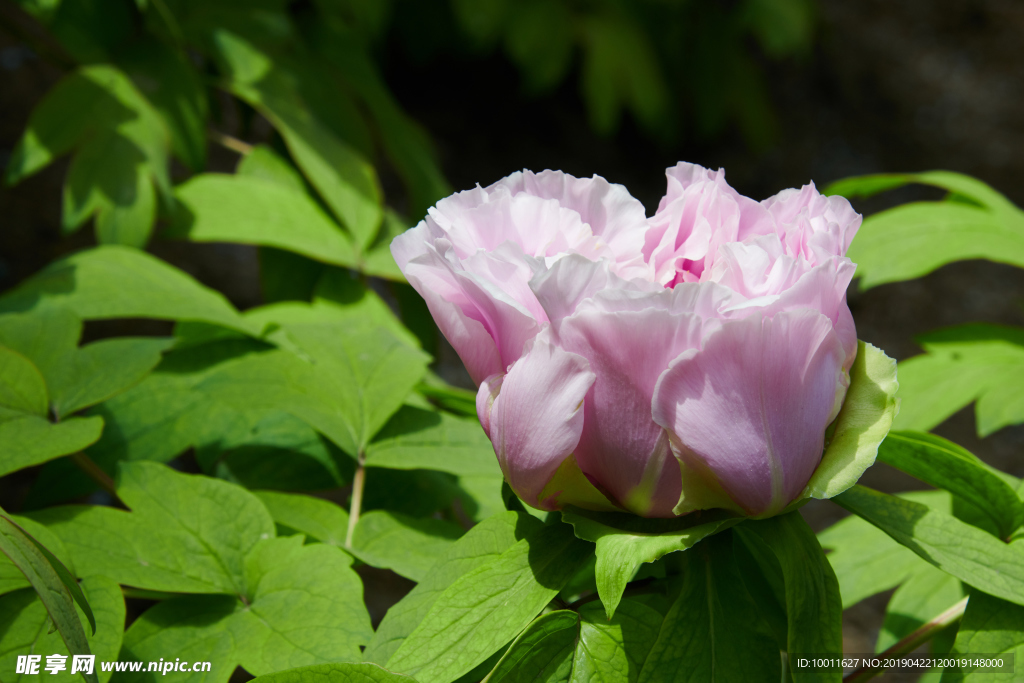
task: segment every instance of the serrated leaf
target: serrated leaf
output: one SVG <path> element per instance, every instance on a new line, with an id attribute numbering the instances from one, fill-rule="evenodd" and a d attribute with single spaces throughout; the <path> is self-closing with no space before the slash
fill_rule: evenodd
<path id="1" fill-rule="evenodd" d="M 20 312 L 55 305 L 67 306 L 83 319 L 144 318 L 203 321 L 256 336 L 261 332 L 247 324 L 223 295 L 198 283 L 190 276 L 157 258 L 135 249 L 112 245 L 108 245 L 76 253 L 52 263 L 14 289 L 0 296 L 0 312 Z"/>
<path id="2" fill-rule="evenodd" d="M 773 556 L 776 562 L 760 562 L 760 569 L 767 574 L 776 573 L 781 579 L 773 579 L 784 587 L 788 632 L 787 651 L 791 657 L 798 654 L 842 652 L 842 606 L 838 580 L 813 532 L 797 511 L 764 520 L 750 521 L 735 528 L 742 541 L 762 558 L 767 555 Z M 841 669 L 823 672 L 791 667 L 793 678 L 797 683 L 804 680 L 841 680 Z"/>
<path id="3" fill-rule="evenodd" d="M 71 594 L 48 559 L 20 528 L 4 515 L 0 515 L 0 550 L 25 574 L 70 653 L 84 655 L 90 654 L 89 644 Z M 96 674 L 82 674 L 89 683 L 97 683 Z"/>
<path id="4" fill-rule="evenodd" d="M 526 513 L 506 512 L 490 517 L 471 529 L 450 547 L 444 558 L 437 563 L 417 586 L 400 601 L 389 609 L 364 654 L 364 660 L 383 665 L 387 663 L 405 640 L 426 617 L 442 594 L 459 578 L 489 564 L 522 539 L 539 531 L 543 523 Z"/>
<path id="5" fill-rule="evenodd" d="M 16 657 L 27 653 L 72 655 L 58 634 L 51 632 L 51 622 L 44 606 L 31 590 L 23 590 L 0 597 L 0 660 L 0 666 L 9 673 L 4 680 L 19 683 L 47 680 L 52 675 L 44 671 L 45 657 L 41 663 L 40 674 L 33 676 L 13 673 L 16 669 Z M 94 635 L 85 634 L 92 654 L 100 661 L 116 660 L 120 649 L 123 635 L 126 609 L 120 586 L 106 577 L 94 576 L 83 579 L 81 586 L 96 614 L 97 627 Z M 93 680 L 105 683 L 111 678 L 113 672 L 104 672 L 96 662 Z M 71 669 L 70 656 L 66 663 L 67 668 L 61 675 L 68 676 Z M 85 615 L 79 610 L 79 619 Z"/>
<path id="6" fill-rule="evenodd" d="M 887 533 L 896 541 L 912 550 L 929 563 L 971 585 L 991 594 L 1018 604 L 1024 604 L 1024 549 L 1018 544 L 1005 544 L 988 533 L 961 521 L 952 516 L 918 503 L 892 496 L 858 485 L 833 500 L 846 509 L 862 517 Z"/>
<path id="7" fill-rule="evenodd" d="M 671 519 L 646 519 L 623 513 L 590 511 L 570 506 L 562 511 L 562 520 L 573 526 L 577 537 L 596 543 L 596 576 L 598 592 L 610 620 L 626 587 L 642 563 L 651 563 L 669 553 L 686 550 L 706 537 L 723 530 L 743 520 L 728 513 L 703 513 Z"/>
<path id="8" fill-rule="evenodd" d="M 443 592 L 423 620 L 388 660 L 387 668 L 412 674 L 422 683 L 447 682 L 473 669 L 522 631 L 588 558 L 593 551 L 591 544 L 576 539 L 567 525 L 551 525 L 518 542 L 496 559 L 460 577 Z"/>
<path id="9" fill-rule="evenodd" d="M 679 678 L 679 672 L 687 672 L 688 680 L 714 681 L 777 680 L 780 676 L 781 665 L 777 645 L 761 624 L 754 604 L 744 588 L 735 564 L 730 532 L 714 537 L 682 556 L 684 566 L 681 588 L 655 632 L 655 639 L 638 666 L 630 666 L 617 677 L 604 679 L 652 683 Z M 646 621 L 658 625 L 657 613 L 647 607 Z"/>
<path id="10" fill-rule="evenodd" d="M 353 534 L 352 550 L 360 560 L 375 567 L 386 568 L 417 582 L 421 581 L 438 561 L 443 558 L 451 544 L 463 535 L 464 531 L 454 523 L 433 519 L 418 519 L 389 511 L 376 510 L 367 512 L 360 517 Z"/>
<path id="11" fill-rule="evenodd" d="M 568 683 L 573 667 L 573 657 L 580 628 L 580 615 L 570 610 L 559 610 L 542 615 L 533 621 L 514 641 L 488 676 L 488 683 Z"/>
<path id="12" fill-rule="evenodd" d="M 229 242 L 281 248 L 323 262 L 346 267 L 356 266 L 357 258 L 351 241 L 332 219 L 325 214 L 311 197 L 280 184 L 245 175 L 229 175 L 209 173 L 196 176 L 177 187 L 175 193 L 181 205 L 171 229 L 171 235 L 197 242 Z"/>
<path id="13" fill-rule="evenodd" d="M 880 460 L 935 487 L 944 489 L 973 504 L 983 511 L 996 526 L 1000 538 L 1007 539 L 1024 521 L 1024 504 L 1010 484 L 974 455 L 950 441 L 934 435 L 910 432 L 891 432 L 881 446 L 879 452 Z"/>
<path id="14" fill-rule="evenodd" d="M 975 410 L 978 434 L 984 437 L 1005 426 L 1024 421 L 1024 393 L 1021 389 L 1020 374 L 1024 369 L 1024 331 L 1019 328 L 982 324 L 971 324 L 931 332 L 917 338 L 926 353 L 908 359 L 899 363 L 901 411 L 894 424 L 894 428 L 921 431 L 930 430 L 967 404 L 977 400 Z"/>
<path id="15" fill-rule="evenodd" d="M 1019 679 L 1019 673 L 1014 673 L 1013 667 L 1019 667 L 1024 657 L 1024 608 L 978 591 L 973 591 L 963 616 L 951 655 L 985 655 L 984 659 L 992 659 L 994 655 L 1011 655 L 1015 661 L 1010 670 L 999 673 L 966 667 L 962 669 L 948 668 L 943 672 L 942 683 L 959 683 L 964 680 L 969 683 L 1008 682 Z"/>
<path id="16" fill-rule="evenodd" d="M 258 541 L 275 535 L 272 519 L 259 500 L 240 487 L 199 475 L 180 474 L 163 465 L 147 462 L 120 464 L 117 495 L 133 511 L 129 512 L 107 507 L 72 506 L 51 508 L 32 514 L 32 518 L 45 524 L 65 543 L 80 574 L 104 574 L 124 584 L 146 589 L 176 592 L 245 594 L 246 588 L 243 566 L 244 557 Z"/>

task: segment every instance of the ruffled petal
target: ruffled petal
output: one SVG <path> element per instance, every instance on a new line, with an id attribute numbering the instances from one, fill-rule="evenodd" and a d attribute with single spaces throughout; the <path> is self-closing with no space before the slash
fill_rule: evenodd
<path id="1" fill-rule="evenodd" d="M 672 433 L 682 446 L 706 464 L 728 495 L 751 516 L 779 512 L 800 493 L 821 459 L 825 430 L 833 413 L 838 385 L 844 384 L 843 369 L 845 353 L 829 319 L 815 311 L 806 310 L 780 313 L 771 318 L 754 317 L 726 323 L 706 340 L 702 350 L 691 350 L 681 354 L 659 380 L 653 396 L 653 420 Z"/>

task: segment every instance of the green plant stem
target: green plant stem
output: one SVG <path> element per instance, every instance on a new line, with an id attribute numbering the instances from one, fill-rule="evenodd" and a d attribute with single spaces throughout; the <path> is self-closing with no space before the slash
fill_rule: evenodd
<path id="1" fill-rule="evenodd" d="M 365 486 L 365 452 L 360 452 L 357 459 L 357 466 L 354 474 L 350 507 L 348 525 L 345 543 L 345 549 L 351 549 L 354 532 L 360 515 L 363 495 L 363 491 Z"/>
<path id="2" fill-rule="evenodd" d="M 207 135 L 208 139 L 213 142 L 244 156 L 250 154 L 254 148 L 254 146 L 230 135 L 209 128 Z"/>
<path id="3" fill-rule="evenodd" d="M 83 452 L 80 451 L 70 456 L 72 461 L 87 475 L 103 489 L 117 500 L 118 497 L 114 480 L 91 459 Z"/>
<path id="4" fill-rule="evenodd" d="M 940 632 L 960 619 L 963 615 L 969 599 L 965 598 L 912 632 L 879 655 L 880 659 L 909 653 L 916 649 L 933 638 Z M 881 667 L 860 667 L 843 678 L 843 683 L 862 683 L 880 674 L 885 669 Z"/>

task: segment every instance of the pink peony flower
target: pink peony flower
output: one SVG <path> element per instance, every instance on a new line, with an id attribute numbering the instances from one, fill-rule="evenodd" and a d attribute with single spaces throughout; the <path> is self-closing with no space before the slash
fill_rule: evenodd
<path id="1" fill-rule="evenodd" d="M 597 178 L 579 179 L 557 172 L 517 173 L 489 187 L 462 192 L 439 202 L 419 225 L 394 240 L 391 251 L 409 281 L 425 299 L 437 323 L 479 386 L 477 410 L 510 487 L 529 505 L 550 510 L 571 504 L 594 509 L 619 509 L 650 517 L 670 517 L 712 507 L 758 516 L 775 514 L 802 496 L 822 460 L 827 429 L 842 408 L 859 345 L 845 295 L 856 266 L 844 255 L 862 219 L 843 198 L 821 196 L 812 184 L 760 202 L 741 196 L 725 182 L 724 173 L 682 163 L 667 171 L 668 189 L 652 219 L 624 187 Z"/>

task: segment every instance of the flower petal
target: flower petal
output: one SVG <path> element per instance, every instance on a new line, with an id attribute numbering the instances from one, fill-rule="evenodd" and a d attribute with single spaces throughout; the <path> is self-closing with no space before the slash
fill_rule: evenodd
<path id="1" fill-rule="evenodd" d="M 821 459 L 825 432 L 835 406 L 837 387 L 844 382 L 844 350 L 828 318 L 813 310 L 782 312 L 769 319 L 757 316 L 726 323 L 706 340 L 702 350 L 684 352 L 661 377 L 654 392 L 653 411 L 655 422 L 672 432 L 680 444 L 705 463 L 725 491 L 751 515 L 774 514 L 801 493 Z"/>
<path id="2" fill-rule="evenodd" d="M 481 423 L 486 426 L 506 480 L 519 497 L 532 506 L 542 508 L 541 493 L 565 459 L 571 455 L 579 440 L 584 420 L 582 405 L 587 392 L 596 378 L 586 360 L 578 355 L 567 352 L 551 343 L 548 333 L 542 333 L 531 342 L 525 355 L 513 364 L 500 383 L 490 377 L 480 387 L 477 403 Z"/>

